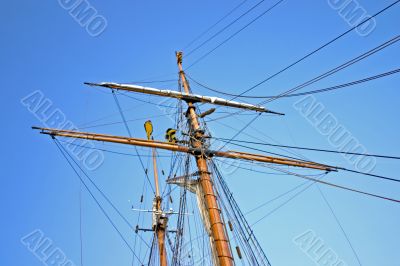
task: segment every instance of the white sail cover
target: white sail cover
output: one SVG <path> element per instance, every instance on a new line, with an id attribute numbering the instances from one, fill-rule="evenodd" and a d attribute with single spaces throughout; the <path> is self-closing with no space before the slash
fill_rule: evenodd
<path id="1" fill-rule="evenodd" d="M 180 99 L 187 101 L 208 103 L 218 105 L 238 108 L 262 112 L 272 113 L 276 114 L 283 115 L 283 114 L 271 111 L 262 106 L 255 105 L 233 101 L 217 97 L 208 96 L 204 96 L 196 94 L 188 94 L 176 91 L 170 90 L 164 90 L 130 84 L 123 84 L 108 82 L 104 82 L 100 83 L 84 83 L 91 86 L 98 86 L 105 87 L 118 90 L 123 90 L 135 92 L 161 96 Z"/>

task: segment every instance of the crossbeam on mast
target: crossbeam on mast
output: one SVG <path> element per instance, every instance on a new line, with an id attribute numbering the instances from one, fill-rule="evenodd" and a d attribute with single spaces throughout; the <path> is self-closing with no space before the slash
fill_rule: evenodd
<path id="1" fill-rule="evenodd" d="M 127 91 L 147 94 L 172 98 L 180 99 L 185 101 L 194 103 L 197 102 L 207 103 L 217 105 L 231 107 L 248 110 L 259 112 L 270 113 L 279 115 L 283 115 L 285 114 L 269 110 L 262 106 L 238 102 L 225 99 L 217 97 L 208 96 L 204 96 L 196 94 L 187 94 L 172 90 L 162 90 L 154 88 L 130 84 L 124 84 L 108 82 L 96 83 L 85 82 L 84 84 L 91 86 L 96 86 L 103 87 L 111 89 Z"/>
<path id="2" fill-rule="evenodd" d="M 37 127 L 32 127 L 33 129 L 42 131 L 39 133 L 55 136 L 84 139 L 97 141 L 108 142 L 138 146 L 161 149 L 178 152 L 187 153 L 194 155 L 203 155 L 207 157 L 212 157 L 214 156 L 235 159 L 239 159 L 269 163 L 283 165 L 305 168 L 327 171 L 338 171 L 337 167 L 312 162 L 275 157 L 258 154 L 247 153 L 235 151 L 217 151 L 193 148 L 176 144 L 166 142 L 136 138 L 125 137 L 110 135 L 76 131 Z"/>

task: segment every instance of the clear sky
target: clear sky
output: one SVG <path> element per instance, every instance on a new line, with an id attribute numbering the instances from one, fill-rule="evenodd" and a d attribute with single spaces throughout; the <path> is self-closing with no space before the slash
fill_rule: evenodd
<path id="1" fill-rule="evenodd" d="M 46 113 L 31 112 L 20 101 L 37 90 L 49 102 L 49 113 L 58 109 L 77 126 L 99 119 L 91 125 L 122 121 L 110 92 L 85 86 L 84 81 L 102 81 L 125 82 L 178 79 L 174 52 L 183 48 L 241 1 L 111 1 L 89 0 L 99 16 L 93 24 L 81 26 L 74 13 L 68 10 L 68 1 L 47 0 L 43 1 L 2 1 L 0 11 L 2 94 L 1 114 L 2 126 L 1 135 L 2 159 L 0 206 L 2 211 L 0 265 L 44 265 L 22 242 L 21 238 L 39 228 L 76 265 L 80 265 L 79 198 L 82 197 L 82 221 L 83 265 L 132 265 L 132 255 L 76 177 L 50 138 L 31 130 L 32 125 L 45 125 Z M 352 24 L 328 3 L 341 1 L 314 0 L 302 1 L 286 0 L 186 72 L 195 79 L 219 90 L 236 94 L 240 93 L 347 30 Z M 347 265 L 359 265 L 355 255 L 315 184 L 253 227 L 272 265 L 324 265 L 309 256 L 292 239 L 310 230 Z M 329 114 L 371 154 L 399 155 L 399 76 L 395 75 L 356 86 L 316 95 L 313 103 L 321 103 L 323 114 Z M 399 266 L 400 204 L 320 185 L 321 189 L 341 224 L 362 264 L 366 266 Z M 376 28 L 366 36 L 352 32 L 306 60 L 252 91 L 248 95 L 274 95 L 311 79 L 377 46 L 399 34 L 400 5 L 398 4 L 376 18 Z M 285 113 L 285 117 L 264 115 L 236 138 L 326 149 L 339 149 L 329 140 L 330 134 L 322 134 L 314 122 L 304 117 L 295 104 L 301 97 L 274 100 L 267 108 Z M 137 213 L 130 210 L 132 201 L 136 206 L 142 192 L 143 174 L 137 158 L 106 153 L 104 163 L 90 175 L 132 224 L 136 225 Z M 246 212 L 303 182 L 299 177 L 259 173 L 238 169 L 225 176 L 242 210 Z M 374 55 L 302 90 L 319 89 L 383 73 L 399 67 L 399 44 L 395 44 Z M 400 199 L 400 184 L 366 176 L 341 172 L 329 174 L 324 180 L 377 194 Z M 165 112 L 161 107 L 120 96 L 121 106 L 125 111 L 133 136 L 146 137 L 142 125 L 147 118 Z M 190 64 L 272 5 L 276 1 L 265 1 L 249 14 L 184 60 L 184 66 Z M 214 136 L 229 138 L 242 128 L 254 116 L 238 115 L 208 123 Z M 309 152 L 301 152 L 305 157 L 321 162 L 356 169 L 356 165 L 340 155 Z M 394 160 L 378 159 L 372 172 L 399 179 L 400 162 Z M 246 216 L 251 224 L 296 194 L 292 193 Z M 394 1 L 357 0 L 359 5 L 371 15 Z M 133 246 L 134 234 L 102 200 L 108 212 L 129 243 Z M 174 125 L 167 117 L 153 118 L 155 137 L 162 140 L 165 129 Z M 212 35 L 258 1 L 249 0 L 208 34 Z M 121 123 L 84 130 L 113 134 L 128 135 Z M 177 89 L 177 82 L 150 84 L 160 88 Z M 215 94 L 191 82 L 193 91 L 206 95 Z M 132 149 L 99 144 L 103 148 L 132 153 Z M 137 99 L 159 103 L 160 99 L 132 94 Z M 275 173 L 268 169 L 243 164 L 243 167 Z M 205 37 L 183 51 L 189 51 L 206 39 Z M 148 190 L 146 208 L 150 208 L 151 194 Z M 168 160 L 163 160 L 161 168 L 168 170 Z M 140 154 L 147 154 L 147 150 L 139 149 Z M 233 111 L 219 107 L 219 111 Z M 311 173 L 299 169 L 297 173 Z M 254 104 L 258 100 L 246 99 Z"/>

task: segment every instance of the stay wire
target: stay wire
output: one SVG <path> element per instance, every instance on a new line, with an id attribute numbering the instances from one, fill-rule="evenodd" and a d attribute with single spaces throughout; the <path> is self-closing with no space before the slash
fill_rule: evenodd
<path id="1" fill-rule="evenodd" d="M 389 9 L 400 2 L 400 0 L 398 0 L 387 6 L 373 15 L 367 18 L 358 24 L 346 31 L 331 40 L 314 50 L 297 60 L 284 68 L 273 74 L 269 76 L 263 80 L 257 83 L 248 89 L 231 99 L 232 100 L 238 97 L 247 93 L 277 76 L 291 68 L 295 66 L 306 59 L 317 53 L 328 46 L 340 39 L 359 27 L 371 20 L 375 18 Z"/>
<path id="2" fill-rule="evenodd" d="M 221 22 L 229 16 L 235 11 L 240 8 L 243 4 L 244 4 L 249 0 L 246 0 L 242 1 L 237 5 L 221 18 L 196 37 L 185 46 L 183 50 L 185 50 L 188 48 L 195 42 L 201 38 L 209 32 L 214 28 Z"/>
<path id="3" fill-rule="evenodd" d="M 358 174 L 374 177 L 381 179 L 382 179 L 395 182 L 400 182 L 400 179 L 393 178 L 375 174 L 348 169 L 343 167 L 333 166 L 331 167 L 334 168 L 338 170 L 341 170 Z M 287 156 L 280 154 L 274 153 L 260 149 L 244 145 L 235 143 L 230 143 L 233 145 L 234 145 L 246 148 L 253 150 L 271 154 L 287 158 L 305 162 L 311 163 L 315 163 L 317 162 L 305 160 L 298 158 Z M 323 164 L 319 164 L 322 165 L 328 166 L 329 165 Z M 235 141 L 233 140 L 232 140 L 230 141 Z"/>
<path id="4" fill-rule="evenodd" d="M 353 253 L 359 265 L 362 266 L 360 259 L 353 245 L 350 240 L 349 236 L 348 235 L 344 229 L 340 221 L 334 211 L 330 203 L 329 202 L 321 189 L 317 183 L 317 186 L 316 186 L 320 194 L 330 211 L 341 231 Z"/>
<path id="5" fill-rule="evenodd" d="M 166 83 L 177 82 L 177 80 L 175 79 L 171 79 L 167 80 L 161 80 L 145 81 L 132 81 L 126 83 L 128 84 L 144 84 L 161 83 Z"/>
<path id="6" fill-rule="evenodd" d="M 69 153 L 59 144 L 55 138 L 53 138 L 53 140 L 59 150 L 68 163 L 80 180 L 93 199 L 107 219 L 116 231 L 125 244 L 131 251 L 140 262 L 143 263 L 134 251 L 117 227 L 100 203 L 96 198 L 87 185 L 78 172 L 72 164 L 70 160 L 74 160 L 73 159 Z M 70 157 L 70 159 L 67 158 Z"/>
<path id="7" fill-rule="evenodd" d="M 79 225 L 80 231 L 79 229 L 80 245 L 80 262 L 81 266 L 83 266 L 83 242 L 82 225 L 82 183 L 80 183 L 79 190 Z"/>
<path id="8" fill-rule="evenodd" d="M 266 146 L 277 147 L 293 149 L 305 150 L 310 151 L 314 151 L 332 153 L 342 154 L 353 155 L 358 155 L 368 157 L 374 157 L 388 159 L 393 159 L 400 160 L 400 157 L 398 156 L 381 155 L 375 154 L 360 153 L 350 152 L 345 152 L 332 150 L 322 149 L 303 147 L 294 146 L 282 145 L 274 144 L 270 143 L 258 142 L 241 140 L 237 140 L 235 139 L 230 141 L 241 143 L 260 145 Z M 230 139 L 215 137 L 211 138 L 223 141 L 227 141 Z"/>
<path id="9" fill-rule="evenodd" d="M 294 97 L 303 96 L 313 94 L 321 93 L 329 91 L 336 90 L 343 88 L 352 86 L 371 81 L 392 75 L 400 73 L 400 68 L 397 69 L 362 79 L 350 82 L 329 87 L 321 89 L 314 90 L 300 93 L 286 94 L 280 98 Z M 252 98 L 256 99 L 260 98 L 264 99 L 269 98 L 275 98 L 278 96 L 267 95 L 269 96 L 263 96 L 243 95 L 241 96 L 237 94 L 226 93 L 222 91 L 214 89 L 195 80 L 187 74 L 188 78 L 198 85 L 208 90 L 221 94 L 233 97 L 248 98 Z"/>
<path id="10" fill-rule="evenodd" d="M 191 64 L 186 68 L 184 69 L 187 70 L 189 69 L 204 59 L 220 47 L 229 41 L 233 38 L 252 24 L 265 15 L 271 11 L 285 0 L 281 0 L 277 2 L 272 6 L 259 15 L 254 19 L 250 21 L 250 22 L 240 29 L 231 35 L 212 49 L 203 55 Z"/>
<path id="11" fill-rule="evenodd" d="M 293 195 L 277 206 L 257 220 L 253 223 L 251 224 L 252 228 L 254 226 L 274 213 L 286 205 L 294 199 L 300 195 L 307 190 L 317 182 L 313 181 L 315 182 L 310 181 L 309 185 L 308 185 Z M 321 180 L 321 178 L 319 179 L 315 179 L 317 180 Z"/>
<path id="12" fill-rule="evenodd" d="M 256 115 L 253 119 L 248 122 L 248 124 L 240 130 L 233 136 L 227 141 L 225 143 L 219 150 L 221 150 L 227 145 L 231 143 L 231 141 L 235 141 L 233 140 L 242 133 L 247 127 L 247 125 L 250 125 L 252 123 L 262 114 L 260 113 Z"/>
<path id="13" fill-rule="evenodd" d="M 228 24 L 220 30 L 207 39 L 199 45 L 197 46 L 193 49 L 188 52 L 185 57 L 187 57 L 189 56 L 196 51 L 213 39 L 219 35 L 234 24 L 249 13 L 265 1 L 266 0 L 262 0 L 258 2 L 249 9 L 242 14 L 237 18 Z"/>
<path id="14" fill-rule="evenodd" d="M 341 170 L 353 173 L 369 176 L 374 177 L 381 179 L 383 179 L 396 182 L 400 182 L 400 180 L 398 179 L 388 177 L 380 175 L 368 173 L 369 172 L 364 172 L 348 169 L 346 168 L 338 167 L 338 170 Z"/>
<path id="15" fill-rule="evenodd" d="M 255 207 L 244 213 L 244 215 L 248 215 L 273 202 L 283 197 L 284 197 L 292 192 L 293 192 L 311 182 L 312 181 L 306 181 L 282 193 L 267 201 L 262 203 Z"/>
<path id="16" fill-rule="evenodd" d="M 122 155 L 127 156 L 138 157 L 138 155 L 127 153 L 119 152 L 106 149 L 99 148 L 95 147 L 91 147 L 84 145 L 75 144 L 70 142 L 62 141 L 58 141 L 60 142 L 68 144 L 66 145 L 71 145 L 76 147 L 80 147 L 92 150 L 95 150 L 102 151 L 114 154 Z M 139 154 L 139 156 L 144 157 L 152 157 L 151 155 Z M 170 155 L 159 155 L 159 157 L 166 157 L 168 158 L 172 156 Z"/>
<path id="17" fill-rule="evenodd" d="M 165 114 L 157 115 L 145 117 L 132 119 L 126 120 L 126 122 L 130 122 L 137 121 L 154 118 L 158 118 L 167 116 L 172 115 L 177 113 L 167 113 Z M 80 127 L 80 129 L 92 128 L 106 126 L 118 124 L 125 123 L 122 121 L 123 122 L 117 121 L 119 122 L 111 122 L 107 123 L 99 124 L 88 126 Z"/>
<path id="18" fill-rule="evenodd" d="M 241 147 L 261 152 L 278 156 L 303 162 L 308 163 L 318 164 L 324 166 L 329 166 L 325 164 L 322 164 L 312 161 L 302 159 L 295 157 L 285 155 L 277 153 L 271 152 L 264 150 L 248 146 L 240 144 L 235 143 L 231 143 L 232 145 Z M 223 142 L 228 143 L 228 142 L 223 141 Z M 226 145 L 227 144 L 223 145 L 226 146 Z M 233 141 L 235 140 L 230 140 Z"/>
<path id="19" fill-rule="evenodd" d="M 270 99 L 268 99 L 260 103 L 260 105 L 266 104 L 278 99 L 286 95 L 304 88 L 330 76 L 357 63 L 392 45 L 396 44 L 400 39 L 400 35 L 396 35 L 396 36 L 376 47 L 350 60 L 345 63 L 326 72 L 310 80 L 299 85 L 280 94 Z"/>
<path id="20" fill-rule="evenodd" d="M 124 122 L 125 127 L 130 137 L 132 137 L 132 136 L 131 132 L 127 123 L 123 112 L 118 99 L 116 95 L 114 90 L 112 90 L 112 94 L 119 111 Z M 135 151 L 138 157 L 144 173 L 145 173 L 146 178 L 154 194 L 155 194 L 155 191 L 153 187 L 147 172 L 142 159 L 139 154 L 138 150 L 136 146 L 134 146 Z"/>
<path id="21" fill-rule="evenodd" d="M 400 200 L 388 197 L 375 194 L 347 187 L 320 180 L 304 175 L 299 174 L 291 172 L 286 170 L 271 166 L 268 166 L 268 168 L 283 172 L 305 179 L 310 180 L 329 186 L 353 192 L 367 196 L 373 197 L 384 200 L 391 201 L 396 203 L 400 203 Z"/>
<path id="22" fill-rule="evenodd" d="M 100 188 L 90 177 L 82 168 L 72 157 L 65 149 L 60 143 L 60 141 L 56 138 L 54 138 L 54 141 L 57 142 L 71 159 L 74 163 L 86 177 L 89 181 L 102 196 L 114 210 L 126 224 L 129 228 L 133 228 L 133 226 L 128 220 L 119 210 L 106 195 Z M 147 245 L 146 241 L 142 238 L 140 239 L 144 242 L 143 243 Z"/>
<path id="23" fill-rule="evenodd" d="M 400 41 L 400 34 L 372 49 L 352 59 L 341 65 L 322 74 L 289 90 L 278 95 L 273 98 L 263 101 L 258 105 L 263 105 L 269 103 L 282 97 L 295 91 L 299 90 L 315 83 L 340 71 L 378 52 Z M 251 126 L 250 122 L 247 126 Z M 239 113 L 244 111 L 238 111 Z M 234 97 L 234 99 L 238 97 Z"/>

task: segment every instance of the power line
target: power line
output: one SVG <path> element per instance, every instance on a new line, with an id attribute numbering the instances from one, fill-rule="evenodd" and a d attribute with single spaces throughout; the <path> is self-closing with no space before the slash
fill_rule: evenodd
<path id="1" fill-rule="evenodd" d="M 392 7 L 396 4 L 400 2 L 400 0 L 398 0 L 387 6 L 373 15 L 367 18 L 363 21 L 341 34 L 326 43 L 309 53 L 277 72 L 254 85 L 248 89 L 242 92 L 240 95 L 247 93 L 252 90 L 270 80 L 296 65 L 301 62 L 315 54 L 343 37 L 351 32 L 355 29 L 361 26 L 372 19 L 376 18 L 378 16 L 386 11 Z"/>
<path id="2" fill-rule="evenodd" d="M 223 32 L 234 24 L 253 10 L 265 1 L 266 0 L 261 0 L 250 8 L 237 18 L 227 25 L 213 35 L 196 47 L 187 53 L 185 57 L 187 57 L 203 46 L 210 41 Z"/>
<path id="3" fill-rule="evenodd" d="M 319 93 L 335 90 L 356 85 L 374 80 L 392 75 L 397 74 L 400 72 L 400 68 L 398 68 L 391 71 L 386 72 L 358 80 L 350 82 L 329 87 L 321 89 L 314 90 L 301 93 L 296 93 L 283 95 L 282 97 L 293 97 Z M 195 80 L 187 74 L 186 74 L 189 78 L 191 80 L 198 85 L 211 91 L 221 94 L 234 97 L 247 98 L 275 98 L 278 96 L 263 96 L 243 95 L 233 94 L 214 89 Z"/>
<path id="4" fill-rule="evenodd" d="M 239 8 L 245 3 L 249 0 L 245 0 L 241 2 L 232 9 L 225 15 L 216 22 L 209 27 L 203 32 L 196 37 L 185 46 L 184 49 L 185 50 L 188 48 L 195 42 L 201 38 L 216 26 L 226 18 Z"/>
<path id="5" fill-rule="evenodd" d="M 254 19 L 250 21 L 250 22 L 240 29 L 231 35 L 226 39 L 220 43 L 215 47 L 208 52 L 204 54 L 198 59 L 188 66 L 188 67 L 184 69 L 187 70 L 195 65 L 205 58 L 217 49 L 230 40 L 245 29 L 262 17 L 268 13 L 285 0 L 280 0 L 272 6 L 259 15 Z"/>
<path id="6" fill-rule="evenodd" d="M 287 148 L 303 150 L 313 151 L 324 152 L 341 154 L 354 155 L 359 155 L 369 157 L 375 157 L 380 158 L 393 159 L 400 160 L 400 157 L 396 156 L 379 155 L 375 154 L 358 153 L 352 152 L 344 152 L 333 150 L 311 148 L 294 146 L 282 145 L 267 143 L 250 141 L 240 140 L 230 140 L 234 142 L 235 142 L 251 144 L 267 146 L 276 147 Z M 225 141 L 230 139 L 214 137 L 212 137 L 215 139 Z"/>

